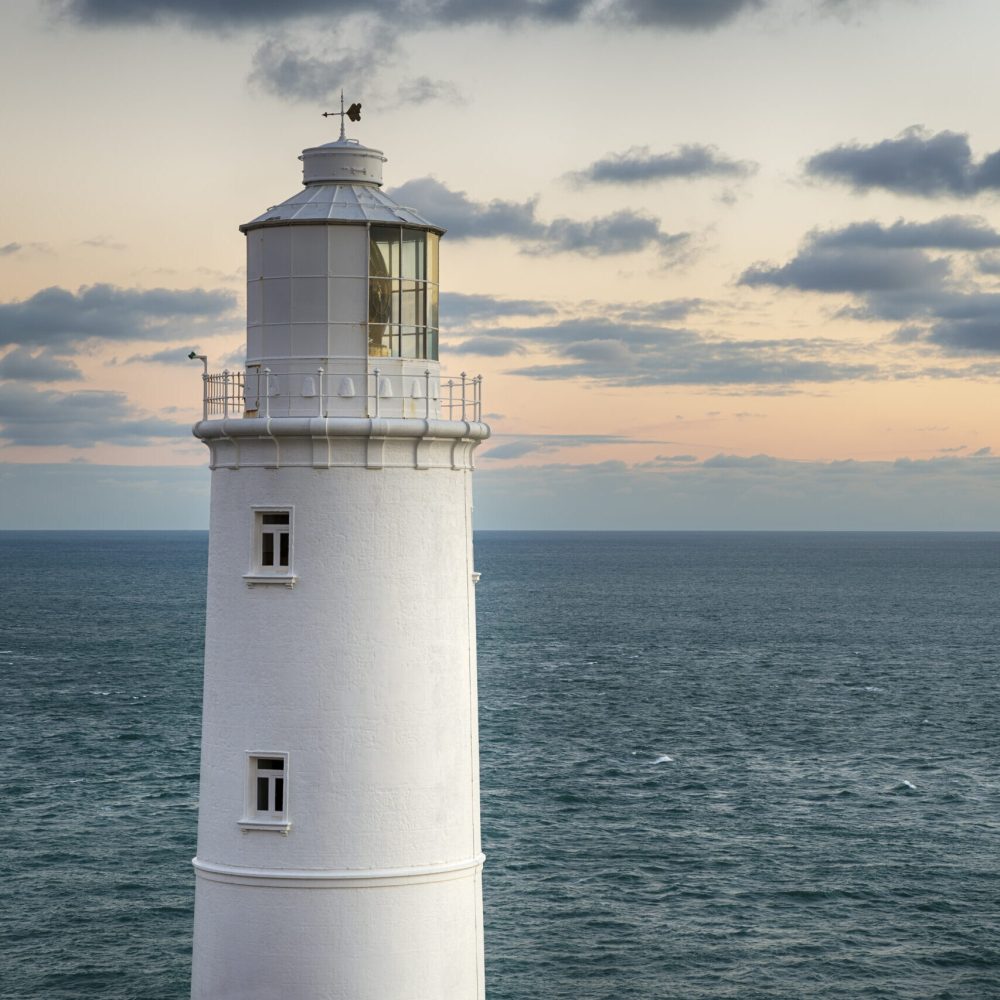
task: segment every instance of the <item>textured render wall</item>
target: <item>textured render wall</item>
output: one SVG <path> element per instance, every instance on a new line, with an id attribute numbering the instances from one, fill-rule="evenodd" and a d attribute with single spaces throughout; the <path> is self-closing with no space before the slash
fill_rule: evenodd
<path id="1" fill-rule="evenodd" d="M 245 469 L 213 472 L 199 846 L 199 859 L 212 862 L 297 868 L 391 868 L 457 861 L 478 854 L 475 793 L 474 662 L 471 651 L 472 560 L 467 521 L 468 472 L 451 470 Z M 288 800 L 293 836 L 242 832 L 236 824 L 243 812 L 247 750 L 287 751 L 290 755 Z M 250 566 L 254 504 L 293 507 L 293 589 L 271 585 L 248 588 L 243 578 Z"/>
<path id="2" fill-rule="evenodd" d="M 198 863 L 224 873 L 201 872 L 197 887 L 194 997 L 285 997 L 295 1000 L 341 997 L 364 1000 L 428 997 L 469 1000 L 483 996 L 477 726 L 469 468 L 365 468 L 366 447 L 355 449 L 359 466 L 216 469 L 213 473 Z M 247 751 L 287 751 L 289 834 L 243 830 L 237 823 L 244 814 Z M 294 586 L 247 586 L 242 576 L 251 568 L 254 504 L 292 507 Z M 274 455 L 272 442 L 245 443 L 242 451 Z M 453 866 L 449 873 L 398 871 Z M 302 448 L 288 440 L 289 455 Z"/>
<path id="3" fill-rule="evenodd" d="M 481 889 L 478 871 L 445 881 L 406 886 L 336 890 L 256 888 L 199 880 L 196 892 L 195 934 L 194 997 L 206 1000 L 472 1000 L 484 998 L 482 975 Z"/>

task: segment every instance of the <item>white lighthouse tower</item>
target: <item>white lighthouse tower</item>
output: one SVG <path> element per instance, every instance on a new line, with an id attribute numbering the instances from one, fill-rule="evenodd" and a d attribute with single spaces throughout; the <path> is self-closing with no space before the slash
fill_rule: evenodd
<path id="1" fill-rule="evenodd" d="M 484 997 L 475 625 L 470 492 L 473 449 L 490 431 L 480 420 L 480 380 L 440 376 L 438 359 L 438 227 L 381 192 L 383 154 L 343 137 L 303 152 L 304 189 L 247 223 L 247 363 L 245 372 L 205 375 L 205 411 L 193 432 L 209 447 L 212 484 L 192 995 L 197 1000 L 477 1000 Z"/>

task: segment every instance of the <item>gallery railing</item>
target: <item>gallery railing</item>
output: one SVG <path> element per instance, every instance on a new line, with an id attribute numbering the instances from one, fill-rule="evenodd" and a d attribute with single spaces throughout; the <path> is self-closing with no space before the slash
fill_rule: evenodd
<path id="1" fill-rule="evenodd" d="M 402 397 L 411 401 L 410 413 L 428 418 L 435 409 L 442 419 L 480 421 L 482 413 L 482 375 L 470 376 L 463 372 L 458 376 L 433 375 L 429 369 L 418 375 L 382 372 L 377 366 L 369 371 L 332 370 L 320 367 L 311 371 L 273 372 L 268 368 L 249 366 L 247 370 L 204 374 L 203 419 L 224 418 L 239 416 L 270 417 L 288 411 L 288 401 L 293 399 L 300 409 L 315 399 L 316 416 L 328 416 L 329 400 L 366 395 L 368 416 L 379 417 L 389 400 Z M 364 386 L 364 392 L 358 392 L 359 384 Z"/>

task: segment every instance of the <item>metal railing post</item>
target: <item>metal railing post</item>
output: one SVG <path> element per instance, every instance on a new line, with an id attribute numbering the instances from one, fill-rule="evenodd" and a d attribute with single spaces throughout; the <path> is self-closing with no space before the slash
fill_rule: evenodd
<path id="1" fill-rule="evenodd" d="M 224 418 L 228 418 L 229 412 L 229 372 L 227 368 L 223 372 L 223 414 Z"/>
<path id="2" fill-rule="evenodd" d="M 265 383 L 264 387 L 265 409 L 265 418 L 270 419 L 270 380 L 271 372 L 270 368 L 264 368 Z"/>
<path id="3" fill-rule="evenodd" d="M 374 382 L 374 417 L 378 419 L 380 411 L 380 368 L 373 368 Z"/>
<path id="4" fill-rule="evenodd" d="M 453 400 L 453 392 L 454 382 L 452 378 L 449 378 L 447 385 L 448 389 L 448 419 L 452 419 L 453 415 L 453 409 L 454 405 Z"/>
<path id="5" fill-rule="evenodd" d="M 209 403 L 208 399 L 209 389 L 209 377 L 206 371 L 202 374 L 203 382 L 203 420 L 207 420 Z"/>
<path id="6" fill-rule="evenodd" d="M 462 421 L 466 420 L 466 372 L 460 372 L 461 378 L 461 407 Z"/>
<path id="7" fill-rule="evenodd" d="M 430 370 L 426 368 L 424 373 L 425 379 L 425 419 L 429 420 L 430 416 Z"/>
<path id="8" fill-rule="evenodd" d="M 319 398 L 318 411 L 318 417 L 324 417 L 324 403 L 323 388 L 324 368 L 320 366 L 317 370 L 318 378 L 318 394 Z"/>
<path id="9" fill-rule="evenodd" d="M 478 374 L 475 381 L 474 404 L 474 418 L 477 422 L 481 420 L 481 399 L 482 375 Z"/>

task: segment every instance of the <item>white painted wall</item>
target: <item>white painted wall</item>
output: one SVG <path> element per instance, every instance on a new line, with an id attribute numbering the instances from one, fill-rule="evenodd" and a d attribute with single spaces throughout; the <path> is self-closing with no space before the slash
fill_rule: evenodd
<path id="1" fill-rule="evenodd" d="M 218 459 L 234 455 L 231 444 L 216 437 L 212 497 L 193 997 L 383 1000 L 473 1000 L 483 997 L 477 723 L 469 439 L 432 443 L 450 463 L 417 469 L 411 442 L 388 440 L 396 467 L 367 468 L 368 441 L 340 451 L 337 468 L 289 467 L 278 461 L 272 440 L 252 439 L 242 442 L 238 468 L 225 468 Z M 289 832 L 246 831 L 238 825 L 244 811 L 247 750 L 288 752 Z M 253 504 L 293 508 L 292 586 L 247 586 L 253 535 Z M 314 441 L 292 437 L 284 442 L 288 456 L 309 453 Z"/>

